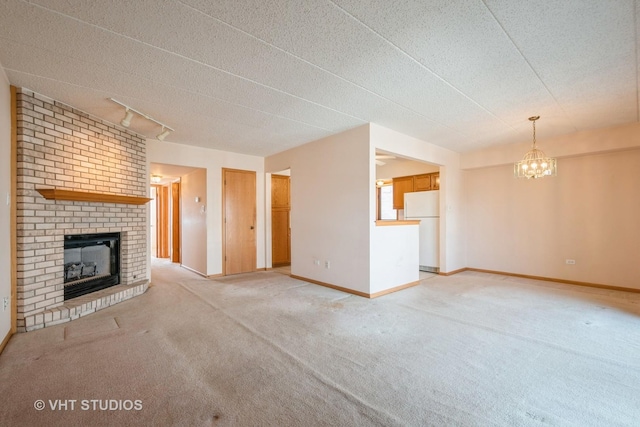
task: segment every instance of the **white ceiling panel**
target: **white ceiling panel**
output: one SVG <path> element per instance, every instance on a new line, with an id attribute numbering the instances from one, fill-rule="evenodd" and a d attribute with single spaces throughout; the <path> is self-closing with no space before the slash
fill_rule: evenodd
<path id="1" fill-rule="evenodd" d="M 542 115 L 537 129 L 539 138 L 638 121 L 638 8 L 635 0 L 581 0 L 528 2 L 519 0 L 470 0 L 455 2 L 443 0 L 269 0 L 187 0 L 179 1 L 89 2 L 82 0 L 10 0 L 0 3 L 0 62 L 12 84 L 31 89 L 117 124 L 123 116 L 123 108 L 107 100 L 114 97 L 175 128 L 168 141 L 262 156 L 266 156 L 370 121 L 459 152 L 500 144 L 521 142 L 531 139 L 530 115 Z M 134 130 L 153 138 L 158 126 L 138 120 L 131 125 Z"/>
<path id="2" fill-rule="evenodd" d="M 215 12 L 220 8 L 220 3 L 192 0 L 191 4 L 212 15 L 217 13 L 220 18 L 231 25 L 257 37 L 329 72 L 340 76 L 391 101 L 396 102 L 438 123 L 449 126 L 461 120 L 475 121 L 480 118 L 491 120 L 495 119 L 467 98 L 435 76 L 414 60 L 331 2 L 298 2 L 282 1 L 264 2 L 260 1 L 234 2 L 237 7 L 229 7 L 222 12 Z M 459 131 L 472 137 L 473 133 L 468 133 L 462 126 Z M 452 120 L 451 110 L 457 111 L 456 119 Z M 315 18 L 321 16 L 321 21 Z"/>
<path id="3" fill-rule="evenodd" d="M 509 124 L 509 116 L 523 104 L 529 105 L 532 111 L 539 111 L 545 106 L 553 103 L 553 99 L 519 52 L 513 48 L 513 44 L 485 5 L 481 1 L 453 2 L 447 0 L 424 2 L 411 1 L 391 2 L 380 0 L 373 2 L 364 2 L 356 0 L 336 0 L 337 4 L 361 22 L 371 28 L 441 79 L 448 83 L 492 114 Z M 505 82 L 506 75 L 512 76 Z"/>
<path id="4" fill-rule="evenodd" d="M 617 99 L 618 107 L 610 117 L 617 116 L 616 122 L 637 121 L 637 87 L 636 78 L 638 71 L 636 55 L 635 1 L 591 1 L 577 0 L 557 2 L 549 0 L 532 5 L 506 0 L 488 0 L 487 5 L 536 72 L 538 76 L 571 119 L 571 110 L 596 99 L 609 103 L 608 99 Z M 583 129 L 587 124 L 579 120 L 573 120 L 577 129 Z"/>

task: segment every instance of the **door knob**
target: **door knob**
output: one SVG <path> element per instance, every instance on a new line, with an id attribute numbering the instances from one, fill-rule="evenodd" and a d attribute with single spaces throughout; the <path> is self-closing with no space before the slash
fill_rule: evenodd
<path id="1" fill-rule="evenodd" d="M 250 226 L 250 229 L 253 230 L 254 228 L 254 226 Z"/>

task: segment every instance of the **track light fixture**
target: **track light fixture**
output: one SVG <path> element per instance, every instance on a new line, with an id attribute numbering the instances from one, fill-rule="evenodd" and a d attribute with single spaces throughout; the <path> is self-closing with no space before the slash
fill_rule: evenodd
<path id="1" fill-rule="evenodd" d="M 129 127 L 132 119 L 135 113 L 150 121 L 151 121 L 161 126 L 161 133 L 156 136 L 161 141 L 165 139 L 174 129 L 155 119 L 148 115 L 125 104 L 119 101 L 109 97 L 109 100 L 125 108 L 125 116 L 120 123 L 123 127 Z"/>
<path id="2" fill-rule="evenodd" d="M 156 136 L 158 140 L 162 141 L 169 135 L 171 131 L 165 128 L 165 126 L 162 126 L 162 130 L 161 133 Z"/>
<path id="3" fill-rule="evenodd" d="M 125 118 L 124 116 L 123 120 L 122 118 L 121 125 L 125 127 L 129 127 L 131 123 L 131 121 L 133 117 L 133 112 L 128 108 L 126 108 Z"/>

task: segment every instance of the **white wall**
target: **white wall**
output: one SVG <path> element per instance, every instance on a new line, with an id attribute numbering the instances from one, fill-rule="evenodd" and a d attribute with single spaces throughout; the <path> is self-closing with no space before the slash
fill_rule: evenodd
<path id="1" fill-rule="evenodd" d="M 418 281 L 419 277 L 419 225 L 404 225 L 402 226 L 373 226 L 371 232 L 371 250 L 370 255 L 371 259 L 370 268 L 371 275 L 370 288 L 370 293 L 373 294 Z"/>
<path id="2" fill-rule="evenodd" d="M 440 241 L 440 272 L 451 272 L 466 267 L 465 235 L 464 237 L 462 172 L 460 168 L 460 155 L 455 152 L 371 123 L 370 127 L 371 155 L 374 156 L 376 149 L 398 154 L 408 158 L 440 165 L 440 222 L 441 226 Z M 369 210 L 370 218 L 376 218 L 375 195 L 375 190 L 372 186 L 370 190 L 371 196 Z M 370 176 L 371 183 L 375 181 L 375 172 L 373 169 Z"/>
<path id="3" fill-rule="evenodd" d="M 198 169 L 181 177 L 181 210 L 180 214 L 181 228 L 181 264 L 199 273 L 206 274 L 207 268 L 207 250 L 206 239 L 202 237 L 207 235 L 207 223 L 206 219 L 207 201 L 207 174 L 205 169 Z"/>
<path id="4" fill-rule="evenodd" d="M 418 226 L 377 227 L 375 223 L 376 215 L 375 181 L 376 177 L 375 152 L 377 148 L 417 160 L 441 165 L 441 196 L 445 193 L 441 215 L 446 216 L 442 226 L 442 271 L 450 271 L 465 267 L 462 221 L 459 215 L 462 199 L 461 176 L 458 154 L 379 126 L 370 124 L 307 144 L 267 158 L 265 162 L 265 171 L 272 172 L 291 167 L 292 207 L 292 274 L 369 294 L 379 292 L 418 280 Z M 324 260 L 331 260 L 331 270 L 323 268 Z M 313 265 L 316 258 L 322 262 L 320 266 Z"/>
<path id="5" fill-rule="evenodd" d="M 558 177 L 533 180 L 520 180 L 513 178 L 513 164 L 470 170 L 465 172 L 465 206 L 468 235 L 467 240 L 469 267 L 614 286 L 640 289 L 640 265 L 638 257 L 640 253 L 640 148 L 629 150 L 558 159 Z M 627 134 L 626 138 L 640 142 L 640 131 L 635 135 Z M 565 259 L 576 259 L 576 265 L 566 265 Z M 568 146 L 576 136 L 567 136 L 565 141 Z"/>
<path id="6" fill-rule="evenodd" d="M 584 131 L 562 136 L 537 140 L 538 145 L 547 155 L 558 158 L 558 177 L 520 181 L 513 178 L 513 162 L 519 160 L 530 148 L 530 142 L 463 153 L 461 163 L 465 169 L 465 212 L 468 235 L 467 243 L 469 267 L 623 287 L 640 288 L 640 265 L 637 261 L 637 255 L 640 251 L 640 199 L 637 195 L 640 181 L 640 123 L 634 123 L 614 127 Z M 576 265 L 566 265 L 565 259 L 576 259 Z"/>
<path id="7" fill-rule="evenodd" d="M 512 178 L 512 162 L 523 155 L 528 145 L 514 157 L 494 148 L 462 155 L 377 125 L 371 124 L 322 139 L 263 159 L 247 156 L 153 141 L 149 142 L 149 160 L 155 162 L 207 168 L 209 205 L 207 220 L 214 230 L 208 230 L 208 275 L 221 271 L 221 215 L 220 180 L 222 166 L 256 171 L 258 180 L 258 214 L 261 240 L 258 245 L 258 259 L 265 263 L 268 228 L 264 223 L 267 214 L 269 183 L 264 182 L 265 173 L 291 168 L 292 231 L 292 274 L 366 293 L 380 292 L 385 286 L 375 279 L 383 274 L 374 268 L 384 251 L 380 242 L 389 231 L 375 228 L 375 150 L 379 149 L 406 157 L 439 165 L 441 184 L 441 271 L 446 273 L 469 267 L 619 286 L 639 288 L 640 264 L 634 259 L 640 251 L 640 198 L 636 196 L 640 175 L 640 124 L 573 134 L 538 143 L 545 149 L 545 144 L 573 157 L 559 158 L 559 177 L 534 181 L 520 181 Z M 524 229 L 534 244 L 524 244 L 518 233 Z M 575 267 L 564 264 L 565 258 L 577 259 Z M 589 150 L 620 150 L 589 155 Z M 532 232 L 540 226 L 545 232 L 539 235 Z M 324 261 L 332 263 L 329 269 L 324 268 Z M 461 164 L 469 169 L 463 172 Z"/>
<path id="8" fill-rule="evenodd" d="M 149 197 L 153 199 L 147 204 L 149 213 L 149 226 L 150 242 L 148 242 L 148 246 L 150 249 L 150 253 L 155 255 L 157 252 L 157 226 L 156 222 L 157 218 L 156 206 L 157 190 L 155 187 L 150 187 Z M 150 269 L 150 262 L 148 262 L 149 267 Z"/>
<path id="9" fill-rule="evenodd" d="M 0 343 L 9 334 L 11 327 L 11 314 L 12 300 L 9 301 L 9 307 L 3 311 L 2 298 L 11 297 L 11 261 L 10 230 L 11 220 L 8 199 L 10 197 L 11 185 L 11 104 L 10 86 L 3 68 L 0 65 Z"/>
<path id="10" fill-rule="evenodd" d="M 373 182 L 370 178 L 371 170 L 369 147 L 369 126 L 366 125 L 306 144 L 269 157 L 265 161 L 265 170 L 271 173 L 291 168 L 291 216 L 292 274 L 303 277 L 365 293 L 370 293 L 369 270 L 370 266 L 369 249 L 371 217 L 368 210 Z M 324 265 L 325 261 L 330 261 L 330 268 L 326 269 Z M 319 267 L 313 263 L 316 259 L 320 261 Z"/>
<path id="11" fill-rule="evenodd" d="M 632 123 L 623 125 L 606 128 L 577 132 L 572 134 L 542 139 L 537 137 L 537 148 L 542 149 L 548 156 L 557 158 L 577 156 L 585 154 L 592 154 L 636 148 L 640 147 L 640 123 Z M 460 160 L 462 170 L 503 165 L 511 165 L 515 162 L 521 160 L 525 153 L 531 149 L 531 139 L 521 143 L 497 146 L 486 149 L 463 153 Z M 539 123 L 538 128 L 544 125 Z"/>
<path id="12" fill-rule="evenodd" d="M 439 172 L 439 166 L 416 161 L 400 159 L 392 160 L 383 160 L 382 161 L 387 163 L 381 166 L 376 166 L 376 179 L 389 179 L 397 177 L 422 174 L 426 173 Z"/>
<path id="13" fill-rule="evenodd" d="M 265 229 L 264 158 L 168 142 L 149 139 L 147 143 L 148 162 L 202 168 L 206 169 L 207 181 L 206 197 L 208 201 L 206 213 L 207 230 L 206 234 L 207 244 L 207 275 L 216 275 L 222 273 L 222 168 L 256 171 L 257 239 L 257 268 L 265 268 Z"/>
<path id="14" fill-rule="evenodd" d="M 273 265 L 272 260 L 272 214 L 271 209 L 272 199 L 271 190 L 272 192 L 271 179 L 272 173 L 265 173 L 264 186 L 264 192 L 265 196 L 264 200 L 265 218 L 264 238 L 265 242 L 265 268 L 272 268 Z"/>

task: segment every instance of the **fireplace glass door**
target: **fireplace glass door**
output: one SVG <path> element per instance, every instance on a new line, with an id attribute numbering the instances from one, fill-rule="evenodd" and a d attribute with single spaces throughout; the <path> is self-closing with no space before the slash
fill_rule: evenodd
<path id="1" fill-rule="evenodd" d="M 98 234 L 66 235 L 64 242 L 64 299 L 67 300 L 115 285 L 120 282 L 120 253 L 119 249 L 120 243 L 120 233 L 104 233 Z"/>

